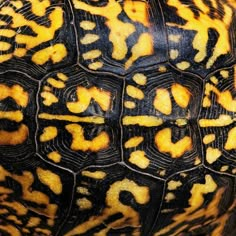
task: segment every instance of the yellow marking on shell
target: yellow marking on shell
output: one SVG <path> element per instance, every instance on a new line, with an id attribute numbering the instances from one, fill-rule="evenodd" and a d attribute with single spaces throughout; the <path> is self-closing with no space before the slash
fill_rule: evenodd
<path id="1" fill-rule="evenodd" d="M 23 107 L 26 107 L 29 101 L 29 95 L 24 89 L 24 88 L 19 85 L 14 85 L 11 87 L 9 87 L 3 84 L 0 84 L 0 101 L 5 99 L 9 97 L 13 99 L 19 105 Z"/>
<path id="2" fill-rule="evenodd" d="M 47 224 L 50 226 L 54 226 L 54 220 L 50 219 L 47 219 Z"/>
<path id="3" fill-rule="evenodd" d="M 93 205 L 92 206 L 92 202 L 86 198 L 79 198 L 78 200 L 77 198 L 76 205 L 79 206 L 79 210 L 82 210 L 80 211 L 91 209 Z"/>
<path id="4" fill-rule="evenodd" d="M 24 215 L 27 213 L 27 208 L 20 203 L 18 202 L 2 202 L 0 205 L 5 206 L 9 208 L 12 208 L 19 216 Z"/>
<path id="5" fill-rule="evenodd" d="M 68 76 L 67 76 L 63 73 L 57 73 L 57 77 L 61 80 L 63 81 L 67 81 L 68 80 Z"/>
<path id="6" fill-rule="evenodd" d="M 126 141 L 124 145 L 126 149 L 127 148 L 131 148 L 136 147 L 142 143 L 144 139 L 142 136 L 136 136 L 134 137 L 133 137 Z"/>
<path id="7" fill-rule="evenodd" d="M 136 44 L 132 47 L 131 51 L 132 55 L 127 61 L 125 64 L 125 69 L 126 69 L 130 68 L 135 61 L 141 57 L 146 56 L 152 55 L 154 51 L 153 46 L 153 38 L 151 34 L 147 33 L 142 33 L 139 38 Z"/>
<path id="8" fill-rule="evenodd" d="M 176 197 L 172 192 L 168 192 L 170 193 L 167 193 L 165 197 L 165 201 L 168 203 L 176 198 Z"/>
<path id="9" fill-rule="evenodd" d="M 6 51 L 10 49 L 11 48 L 11 44 L 7 42 L 1 42 L 0 40 L 0 51 Z"/>
<path id="10" fill-rule="evenodd" d="M 10 225 L 0 225 L 0 230 L 3 230 L 3 232 L 7 232 L 10 236 L 20 236 L 22 235 L 18 229 L 17 228 L 17 227 Z"/>
<path id="11" fill-rule="evenodd" d="M 156 89 L 156 95 L 154 99 L 153 104 L 156 110 L 157 110 L 166 115 L 170 115 L 172 111 L 172 105 L 170 95 L 168 90 L 167 89 L 159 88 L 161 89 Z"/>
<path id="12" fill-rule="evenodd" d="M 159 125 L 163 124 L 163 120 L 160 118 L 154 116 L 150 116 L 144 115 L 142 116 L 124 116 L 122 120 L 123 125 L 136 125 L 150 127 L 161 126 Z"/>
<path id="13" fill-rule="evenodd" d="M 215 195 L 213 199 L 206 208 L 201 208 L 204 202 L 204 195 L 206 195 L 210 193 L 214 193 L 217 189 L 217 185 L 214 181 L 212 177 L 209 175 L 205 175 L 205 183 L 203 184 L 195 183 L 192 187 L 190 193 L 191 191 L 191 196 L 189 199 L 188 204 L 189 202 L 189 207 L 185 208 L 183 213 L 181 213 L 177 214 L 172 217 L 173 223 L 171 223 L 157 232 L 155 235 L 156 236 L 166 235 L 170 233 L 174 228 L 175 230 L 172 236 L 176 236 L 181 234 L 180 233 L 186 230 L 189 225 L 191 221 L 204 217 L 208 218 L 213 217 L 217 218 L 216 217 L 218 213 L 218 205 L 221 199 L 221 196 L 224 190 L 223 188 L 218 190 Z M 179 225 L 184 225 L 180 228 Z M 186 224 L 181 224 L 184 223 Z"/>
<path id="14" fill-rule="evenodd" d="M 96 235 L 107 235 L 108 231 L 118 228 L 122 227 L 129 227 L 131 224 L 133 228 L 140 228 L 140 217 L 138 212 L 132 207 L 126 204 L 123 204 L 120 200 L 120 194 L 124 191 L 126 191 L 133 195 L 134 199 L 137 203 L 137 204 L 144 205 L 148 203 L 150 199 L 149 188 L 146 186 L 140 186 L 132 180 L 126 178 L 120 181 L 117 181 L 111 185 L 106 194 L 106 206 L 99 215 L 95 215 L 91 216 L 88 220 L 78 225 L 70 231 L 65 234 L 65 236 L 73 236 L 82 234 L 86 234 L 89 230 L 94 228 L 102 224 L 102 223 L 107 221 L 106 226 L 106 228 L 99 231 Z M 111 222 L 106 220 L 112 216 L 117 214 L 122 214 L 122 218 L 112 220 Z"/>
<path id="15" fill-rule="evenodd" d="M 84 131 L 82 127 L 80 125 L 76 124 L 70 124 L 65 126 L 66 130 L 72 135 L 72 140 L 71 149 L 76 151 L 80 151 L 79 150 L 84 152 L 88 151 L 97 152 L 107 148 L 109 146 L 110 140 L 109 135 L 104 131 L 100 132 L 96 137 L 91 140 L 86 140 L 84 137 Z"/>
<path id="16" fill-rule="evenodd" d="M 84 195 L 88 195 L 87 196 L 91 195 L 88 189 L 84 187 L 77 187 L 76 191 L 77 189 L 77 193 Z"/>
<path id="17" fill-rule="evenodd" d="M 168 37 L 169 40 L 175 43 L 178 43 L 180 41 L 181 37 L 181 35 L 178 35 L 170 34 Z"/>
<path id="18" fill-rule="evenodd" d="M 215 134 L 208 134 L 203 137 L 203 142 L 204 144 L 208 144 L 214 141 L 216 138 Z"/>
<path id="19" fill-rule="evenodd" d="M 11 189 L 6 188 L 2 186 L 0 186 L 0 194 L 9 194 L 13 192 L 13 190 Z"/>
<path id="20" fill-rule="evenodd" d="M 129 85 L 126 87 L 126 91 L 129 96 L 136 99 L 141 100 L 144 98 L 144 93 L 142 92 L 143 91 L 131 85 Z"/>
<path id="21" fill-rule="evenodd" d="M 12 121 L 19 122 L 23 120 L 23 113 L 20 111 L 0 111 L 0 119 L 7 119 Z"/>
<path id="22" fill-rule="evenodd" d="M 236 174 L 236 168 L 235 168 L 233 169 L 232 170 L 232 174 Z"/>
<path id="23" fill-rule="evenodd" d="M 48 86 L 44 85 L 46 86 L 43 86 L 43 91 L 47 91 L 48 92 L 52 90 L 52 88 Z"/>
<path id="24" fill-rule="evenodd" d="M 171 86 L 171 91 L 174 98 L 174 99 L 179 106 L 183 108 L 186 108 L 188 105 L 190 101 L 191 95 L 190 91 L 185 87 L 180 84 L 176 83 Z"/>
<path id="25" fill-rule="evenodd" d="M 15 222 L 14 223 L 14 224 L 21 225 L 23 224 L 21 220 L 20 220 L 14 215 L 10 215 L 6 217 L 7 220 Z"/>
<path id="26" fill-rule="evenodd" d="M 85 170 L 84 171 L 83 170 L 81 174 L 83 175 L 83 176 L 95 179 L 100 180 L 104 179 L 106 177 L 106 173 L 102 171 L 92 171 L 94 172 Z"/>
<path id="27" fill-rule="evenodd" d="M 53 64 L 55 64 L 63 60 L 67 55 L 67 50 L 64 44 L 56 44 L 43 49 L 42 49 L 33 54 L 32 59 L 33 62 L 39 65 L 43 65 L 47 62 L 51 60 Z"/>
<path id="28" fill-rule="evenodd" d="M 45 127 L 43 130 L 43 132 L 40 136 L 40 142 L 47 142 L 54 139 L 58 134 L 58 131 L 56 127 L 52 126 L 47 126 L 49 127 Z"/>
<path id="29" fill-rule="evenodd" d="M 211 82 L 216 85 L 218 84 L 218 80 L 215 76 L 211 76 L 210 79 Z"/>
<path id="30" fill-rule="evenodd" d="M 201 164 L 201 159 L 198 157 L 196 157 L 194 163 L 195 167 L 196 166 L 200 164 Z"/>
<path id="31" fill-rule="evenodd" d="M 47 155 L 48 158 L 56 163 L 59 163 L 60 162 L 62 157 L 61 154 L 56 151 L 52 151 L 54 152 L 51 152 L 48 154 Z"/>
<path id="32" fill-rule="evenodd" d="M 227 171 L 229 168 L 229 166 L 225 165 L 221 167 L 220 171 L 223 172 Z"/>
<path id="33" fill-rule="evenodd" d="M 15 36 L 16 34 L 16 32 L 14 30 L 10 29 L 0 29 L 0 36 L 6 37 L 10 38 Z M 0 44 L 2 43 L 4 42 L 0 42 Z"/>
<path id="34" fill-rule="evenodd" d="M 44 91 L 40 93 L 40 95 L 44 100 L 43 99 L 43 104 L 46 106 L 50 106 L 54 103 L 57 103 L 58 102 L 58 98 L 52 93 L 48 91 Z"/>
<path id="35" fill-rule="evenodd" d="M 210 107 L 211 105 L 211 99 L 210 101 L 209 97 L 205 96 L 203 100 L 203 107 Z"/>
<path id="36" fill-rule="evenodd" d="M 222 70 L 221 69 L 220 74 L 224 79 L 228 79 L 229 77 L 229 71 L 225 70 Z"/>
<path id="37" fill-rule="evenodd" d="M 65 87 L 65 83 L 63 81 L 57 80 L 53 78 L 52 79 L 51 77 L 47 79 L 47 83 L 48 83 L 53 87 L 58 88 L 56 89 L 61 89 Z"/>
<path id="38" fill-rule="evenodd" d="M 126 1 L 124 3 L 123 8 L 119 1 L 109 0 L 105 6 L 99 7 L 93 6 L 79 0 L 73 0 L 74 7 L 77 9 L 86 11 L 93 15 L 97 15 L 106 18 L 105 24 L 109 29 L 109 40 L 112 44 L 113 48 L 112 54 L 112 58 L 118 60 L 122 60 L 126 57 L 128 50 L 128 46 L 126 41 L 129 36 L 134 33 L 136 29 L 134 25 L 128 22 L 124 22 L 119 19 L 119 14 L 124 10 L 127 16 L 129 16 L 131 20 L 139 22 L 144 25 L 149 25 L 148 8 L 148 3 L 144 2 L 132 1 L 132 4 Z M 125 68 L 128 69 L 139 57 L 144 56 L 151 55 L 153 52 L 153 40 L 152 36 L 148 33 L 142 33 L 139 37 L 137 41 L 134 45 L 131 50 L 132 53 L 130 58 L 128 58 L 125 64 Z"/>
<path id="39" fill-rule="evenodd" d="M 100 50 L 96 49 L 94 50 L 92 50 L 82 54 L 83 59 L 86 60 L 91 60 L 99 57 L 103 54 L 102 53 Z"/>
<path id="40" fill-rule="evenodd" d="M 190 67 L 190 63 L 186 61 L 183 61 L 176 64 L 176 65 L 178 69 L 185 70 L 189 68 Z"/>
<path id="41" fill-rule="evenodd" d="M 211 164 L 218 160 L 222 153 L 221 152 L 218 148 L 216 148 L 208 147 L 206 151 L 206 159 L 209 164 Z"/>
<path id="42" fill-rule="evenodd" d="M 227 115 L 221 115 L 223 114 L 219 115 L 219 118 L 215 119 L 200 119 L 199 122 L 200 127 L 222 127 L 232 124 L 234 121 L 231 116 Z"/>
<path id="43" fill-rule="evenodd" d="M 180 127 L 186 126 L 188 124 L 188 120 L 185 118 L 178 118 L 180 119 L 176 119 L 175 124 Z"/>
<path id="44" fill-rule="evenodd" d="M 0 26 L 6 26 L 8 24 L 4 21 L 0 20 Z"/>
<path id="45" fill-rule="evenodd" d="M 137 84 L 141 85 L 145 85 L 147 82 L 147 78 L 144 74 L 140 73 L 136 73 L 132 78 Z"/>
<path id="46" fill-rule="evenodd" d="M 40 224 L 41 220 L 39 217 L 30 217 L 30 220 L 29 218 L 27 225 L 25 226 L 29 228 L 38 226 Z"/>
<path id="47" fill-rule="evenodd" d="M 80 40 L 81 44 L 88 45 L 86 44 L 90 44 L 95 42 L 100 39 L 99 35 L 93 34 L 87 33 L 89 34 L 87 34 L 82 38 Z"/>
<path id="48" fill-rule="evenodd" d="M 23 6 L 23 4 L 21 0 L 17 0 L 19 1 L 16 0 L 15 1 L 11 1 L 11 4 L 18 9 L 22 8 Z"/>
<path id="49" fill-rule="evenodd" d="M 52 120 L 56 120 L 67 121 L 75 123 L 79 122 L 86 123 L 104 124 L 104 122 L 105 122 L 103 117 L 89 116 L 91 117 L 79 117 L 71 115 L 57 115 L 45 113 L 40 113 L 38 117 L 41 119 Z"/>
<path id="50" fill-rule="evenodd" d="M 39 235 L 43 234 L 41 235 L 51 236 L 52 234 L 52 232 L 50 230 L 46 229 L 39 228 L 35 228 L 35 232 L 38 233 L 39 233 Z"/>
<path id="51" fill-rule="evenodd" d="M 96 27 L 96 23 L 91 21 L 81 21 L 80 23 L 80 27 L 84 29 L 85 30 L 92 30 Z"/>
<path id="52" fill-rule="evenodd" d="M 168 69 L 164 66 L 159 66 L 158 71 L 162 73 L 166 72 L 167 70 Z"/>
<path id="53" fill-rule="evenodd" d="M 50 6 L 50 0 L 26 0 L 31 3 L 31 7 L 32 13 L 36 15 L 37 16 L 44 16 L 46 13 L 47 8 Z"/>
<path id="54" fill-rule="evenodd" d="M 96 62 L 91 63 L 88 65 L 89 69 L 94 70 L 98 70 L 98 69 L 103 67 L 103 62 L 98 61 Z"/>
<path id="55" fill-rule="evenodd" d="M 27 54 L 27 50 L 24 48 L 16 48 L 14 51 L 13 55 L 17 57 L 23 57 Z"/>
<path id="56" fill-rule="evenodd" d="M 125 108 L 132 109 L 134 109 L 136 106 L 135 102 L 131 101 L 125 101 L 124 104 Z"/>
<path id="57" fill-rule="evenodd" d="M 171 49 L 169 53 L 170 54 L 170 58 L 173 60 L 177 58 L 179 54 L 179 51 L 176 49 Z"/>
<path id="58" fill-rule="evenodd" d="M 21 124 L 18 129 L 19 130 L 14 131 L 10 131 L 0 130 L 0 145 L 16 145 L 24 143 L 29 135 L 29 130 L 27 126 L 23 124 Z"/>
<path id="59" fill-rule="evenodd" d="M 37 168 L 36 173 L 37 171 L 37 175 L 40 181 L 40 182 L 49 187 L 49 189 L 53 192 L 58 195 L 62 193 L 62 187 L 63 189 L 62 183 L 60 178 L 61 177 L 49 170 L 45 170 L 41 168 Z"/>
<path id="60" fill-rule="evenodd" d="M 137 166 L 142 169 L 146 169 L 149 165 L 150 161 L 146 156 L 145 152 L 144 151 L 136 150 L 138 151 L 134 151 L 130 154 L 129 161 L 129 162 Z"/>
<path id="61" fill-rule="evenodd" d="M 67 107 L 69 110 L 70 111 L 74 113 L 80 113 L 86 111 L 86 110 L 89 106 L 92 98 L 95 102 L 99 104 L 99 105 L 103 111 L 108 111 L 111 105 L 111 93 L 102 89 L 95 87 L 95 86 L 88 89 L 80 86 L 78 86 L 77 89 L 76 93 L 77 95 L 78 101 L 74 102 L 67 102 Z"/>
<path id="62" fill-rule="evenodd" d="M 224 146 L 225 150 L 229 150 L 236 149 L 236 141 L 235 143 L 236 137 L 236 127 L 233 127 L 235 128 L 230 129 L 228 133 L 228 137 L 226 142 Z"/>
<path id="63" fill-rule="evenodd" d="M 177 190 L 181 185 L 182 187 L 182 182 L 180 181 L 176 181 L 173 180 L 169 181 L 167 185 L 167 189 L 171 191 L 173 190 Z"/>
<path id="64" fill-rule="evenodd" d="M 192 141 L 191 137 L 187 136 L 186 136 L 175 143 L 172 142 L 172 133 L 170 128 L 165 128 L 161 130 L 157 132 L 157 133 L 155 136 L 155 143 L 159 151 L 163 153 L 169 153 L 172 158 L 180 158 L 184 153 L 192 150 Z"/>
<path id="65" fill-rule="evenodd" d="M 166 175 L 166 170 L 161 170 L 160 172 L 159 170 L 159 175 L 163 177 L 164 176 Z"/>

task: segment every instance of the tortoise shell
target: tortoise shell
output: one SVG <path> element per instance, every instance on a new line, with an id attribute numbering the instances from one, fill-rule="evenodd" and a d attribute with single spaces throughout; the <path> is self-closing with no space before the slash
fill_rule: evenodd
<path id="1" fill-rule="evenodd" d="M 0 234 L 4 236 L 30 236 L 121 235 L 189 236 L 193 235 L 236 236 L 236 128 L 235 124 L 236 100 L 236 4 L 234 0 L 65 0 L 0 0 Z"/>

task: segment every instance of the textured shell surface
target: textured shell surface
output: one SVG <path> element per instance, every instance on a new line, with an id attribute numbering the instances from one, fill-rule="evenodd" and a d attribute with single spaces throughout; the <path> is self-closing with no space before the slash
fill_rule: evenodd
<path id="1" fill-rule="evenodd" d="M 202 236 L 236 236 L 236 37 L 236 0 L 0 0 L 0 235 L 7 236 L 107 236 Z"/>

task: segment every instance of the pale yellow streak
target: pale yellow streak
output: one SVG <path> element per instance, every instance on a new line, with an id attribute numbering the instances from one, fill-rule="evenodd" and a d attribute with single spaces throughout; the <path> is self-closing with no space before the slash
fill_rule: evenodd
<path id="1" fill-rule="evenodd" d="M 142 169 L 146 169 L 148 166 L 150 162 L 150 161 L 146 156 L 145 152 L 140 150 L 136 150 L 138 151 L 134 151 L 130 154 L 129 161 L 129 162 L 137 166 Z"/>
<path id="2" fill-rule="evenodd" d="M 163 120 L 160 118 L 154 117 L 156 116 L 150 116 L 145 115 L 141 116 L 126 116 L 122 118 L 123 125 L 136 125 L 150 127 L 161 126 L 159 125 L 163 124 Z"/>
<path id="3" fill-rule="evenodd" d="M 228 150 L 236 149 L 236 127 L 235 127 L 231 129 L 230 129 L 228 133 L 228 137 L 226 142 L 224 146 L 225 149 Z"/>
<path id="4" fill-rule="evenodd" d="M 234 121 L 231 116 L 227 115 L 220 115 L 219 118 L 215 119 L 200 119 L 199 122 L 200 127 L 222 127 L 232 124 Z"/>
<path id="5" fill-rule="evenodd" d="M 23 120 L 23 113 L 20 111 L 0 111 L 0 119 L 6 119 L 11 120 L 17 122 L 19 122 Z"/>
<path id="6" fill-rule="evenodd" d="M 126 149 L 127 148 L 131 148 L 136 147 L 143 142 L 144 138 L 141 136 L 136 136 L 134 137 L 133 137 L 126 141 L 124 145 Z"/>
<path id="7" fill-rule="evenodd" d="M 217 148 L 208 147 L 206 151 L 206 159 L 209 164 L 211 164 L 215 162 L 221 155 L 222 154 L 220 150 Z"/>
<path id="8" fill-rule="evenodd" d="M 156 90 L 156 95 L 154 99 L 153 104 L 155 108 L 156 109 L 162 113 L 166 115 L 170 115 L 172 111 L 172 105 L 170 95 L 168 90 L 163 88 L 161 88 Z"/>

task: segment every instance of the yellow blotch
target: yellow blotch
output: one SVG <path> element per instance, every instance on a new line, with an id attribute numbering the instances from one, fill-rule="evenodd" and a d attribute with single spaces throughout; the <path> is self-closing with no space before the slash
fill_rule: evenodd
<path id="1" fill-rule="evenodd" d="M 54 63 L 53 64 L 57 63 L 63 60 L 67 55 L 67 50 L 64 44 L 56 44 L 52 46 L 51 46 L 36 52 L 32 57 L 32 61 L 37 64 L 39 65 L 43 65 L 44 64 L 50 60 Z"/>
<path id="2" fill-rule="evenodd" d="M 6 217 L 7 220 L 12 221 L 16 224 L 18 225 L 22 225 L 22 221 L 18 219 L 15 215 L 10 215 Z"/>
<path id="3" fill-rule="evenodd" d="M 13 192 L 13 190 L 6 188 L 2 186 L 0 186 L 0 194 L 9 194 Z"/>
<path id="4" fill-rule="evenodd" d="M 142 33 L 139 38 L 136 44 L 132 47 L 131 51 L 132 55 L 127 61 L 125 64 L 125 69 L 131 68 L 130 67 L 133 63 L 134 62 L 141 57 L 146 56 L 152 55 L 154 51 L 153 46 L 153 38 L 151 34 L 147 33 Z"/>
<path id="5" fill-rule="evenodd" d="M 67 76 L 63 73 L 57 73 L 57 77 L 61 80 L 63 81 L 67 81 L 68 80 L 68 76 Z"/>
<path id="6" fill-rule="evenodd" d="M 167 89 L 163 89 L 161 88 L 156 90 L 156 95 L 154 99 L 153 104 L 155 108 L 156 109 L 162 113 L 166 115 L 170 115 L 172 111 L 172 105 L 170 95 Z"/>
<path id="7" fill-rule="evenodd" d="M 31 3 L 31 9 L 33 13 L 34 14 L 38 16 L 44 16 L 46 13 L 47 8 L 51 5 L 49 0 L 26 0 Z"/>
<path id="8" fill-rule="evenodd" d="M 111 103 L 111 93 L 102 89 L 100 89 L 96 87 L 92 87 L 88 89 L 83 87 L 78 86 L 76 92 L 78 100 L 77 102 L 69 102 L 67 103 L 67 107 L 69 110 L 70 111 L 74 113 L 79 113 L 84 112 L 89 106 L 92 98 L 95 102 L 97 102 L 103 111 L 108 111 L 110 107 Z"/>
<path id="9" fill-rule="evenodd" d="M 220 115 L 219 118 L 215 119 L 200 119 L 199 122 L 200 127 L 223 127 L 231 124 L 235 121 L 230 117 L 232 116 L 226 115 Z"/>
<path id="10" fill-rule="evenodd" d="M 11 87 L 9 87 L 3 84 L 0 84 L 0 101 L 6 99 L 7 97 L 11 97 L 17 104 L 23 107 L 26 107 L 28 103 L 29 99 L 29 95 L 25 90 L 24 92 L 24 88 L 19 85 L 14 85 Z"/>
<path id="11" fill-rule="evenodd" d="M 198 157 L 196 157 L 194 163 L 194 165 L 197 165 L 201 164 L 201 159 Z"/>
<path id="12" fill-rule="evenodd" d="M 7 119 L 12 121 L 19 122 L 23 120 L 23 113 L 20 111 L 0 111 L 0 119 Z"/>
<path id="13" fill-rule="evenodd" d="M 15 1 L 11 1 L 11 4 L 17 8 L 18 9 L 22 8 L 23 6 L 23 4 L 21 0 L 16 1 L 18 0 L 13 0 Z"/>
<path id="14" fill-rule="evenodd" d="M 27 225 L 25 226 L 29 228 L 38 226 L 40 224 L 41 220 L 39 217 L 30 217 L 30 220 L 29 218 Z"/>
<path id="15" fill-rule="evenodd" d="M 182 186 L 182 182 L 180 181 L 176 181 L 172 180 L 168 182 L 168 187 L 167 185 L 168 190 L 173 191 L 171 190 L 175 190 L 181 186 Z"/>
<path id="16" fill-rule="evenodd" d="M 102 53 L 100 50 L 94 49 L 96 50 L 92 50 L 82 54 L 83 59 L 86 60 L 91 60 L 99 57 L 103 54 Z"/>
<path id="17" fill-rule="evenodd" d="M 232 170 L 232 174 L 236 174 L 236 168 L 235 168 L 233 169 Z"/>
<path id="18" fill-rule="evenodd" d="M 66 125 L 66 129 L 72 136 L 72 140 L 71 149 L 77 151 L 79 150 L 84 152 L 89 151 L 93 152 L 97 152 L 107 148 L 109 146 L 110 140 L 109 135 L 104 131 L 100 132 L 99 135 L 92 139 L 91 141 L 84 138 L 84 131 L 82 127 L 80 125 L 76 124 L 69 124 L 71 125 Z"/>
<path id="19" fill-rule="evenodd" d="M 59 163 L 61 160 L 62 156 L 60 155 L 61 154 L 56 151 L 52 151 L 54 152 L 51 152 L 48 154 L 47 155 L 48 158 L 56 163 Z"/>
<path id="20" fill-rule="evenodd" d="M 98 61 L 96 62 L 91 63 L 88 65 L 89 69 L 93 70 L 97 70 L 103 67 L 103 62 Z"/>
<path id="21" fill-rule="evenodd" d="M 228 133 L 228 137 L 224 147 L 226 149 L 224 150 L 229 150 L 236 149 L 236 127 L 235 127 L 231 129 L 230 130 Z"/>
<path id="22" fill-rule="evenodd" d="M 221 76 L 225 79 L 229 78 L 229 71 L 225 70 L 221 70 L 220 73 Z"/>
<path id="23" fill-rule="evenodd" d="M 183 70 L 185 70 L 189 68 L 190 67 L 190 63 L 186 61 L 182 61 L 182 62 L 176 64 L 177 68 Z"/>
<path id="24" fill-rule="evenodd" d="M 15 227 L 11 225 L 0 225 L 0 230 L 3 230 L 3 232 L 7 232 L 10 236 L 22 236 L 19 230 Z"/>
<path id="25" fill-rule="evenodd" d="M 77 187 L 77 193 L 79 193 L 83 195 L 90 195 L 90 193 L 88 189 L 84 187 Z"/>
<path id="26" fill-rule="evenodd" d="M 81 38 L 80 42 L 83 44 L 87 44 L 85 45 L 90 44 L 95 42 L 99 39 L 99 35 L 93 34 L 86 34 L 83 38 Z"/>
<path id="27" fill-rule="evenodd" d="M 217 148 L 208 147 L 206 151 L 206 159 L 209 164 L 211 164 L 215 162 L 221 155 L 222 154 L 220 150 Z"/>
<path id="28" fill-rule="evenodd" d="M 210 81 L 216 85 L 218 84 L 218 80 L 215 76 L 211 76 L 210 79 Z"/>
<path id="29" fill-rule="evenodd" d="M 144 151 L 136 150 L 138 151 L 133 151 L 130 156 L 129 161 L 131 163 L 137 166 L 142 169 L 146 169 L 148 166 L 150 162 L 148 158 L 146 156 Z"/>
<path id="30" fill-rule="evenodd" d="M 135 102 L 131 101 L 125 101 L 124 104 L 125 107 L 129 109 L 134 109 L 136 106 Z"/>
<path id="31" fill-rule="evenodd" d="M 23 124 L 22 123 L 18 129 L 19 130 L 13 131 L 8 131 L 0 130 L 0 145 L 16 145 L 21 144 L 25 142 L 29 134 L 29 130 L 27 126 Z"/>
<path id="32" fill-rule="evenodd" d="M 203 139 L 203 143 L 206 144 L 208 144 L 214 141 L 216 137 L 215 134 L 207 134 L 209 135 L 205 135 Z"/>
<path id="33" fill-rule="evenodd" d="M 166 72 L 167 70 L 168 69 L 164 66 L 159 66 L 158 71 L 162 73 Z"/>
<path id="34" fill-rule="evenodd" d="M 141 85 L 145 85 L 147 81 L 147 77 L 143 74 L 141 73 L 137 73 L 133 76 L 133 79 L 137 84 Z"/>
<path id="35" fill-rule="evenodd" d="M 20 203 L 15 201 L 16 202 L 9 202 L 5 201 L 4 203 L 4 201 L 0 204 L 3 206 L 7 206 L 8 208 L 12 208 L 17 214 L 17 215 L 21 216 L 26 214 L 28 210 L 27 208 Z"/>
<path id="36" fill-rule="evenodd" d="M 94 22 L 90 21 L 81 21 L 80 23 L 80 27 L 84 29 L 85 30 L 93 30 L 96 26 L 96 24 Z"/>
<path id="37" fill-rule="evenodd" d="M 84 170 L 86 171 L 82 171 L 82 175 L 88 177 L 95 179 L 104 179 L 106 177 L 106 173 L 102 171 L 97 171 L 91 172 L 93 171 L 88 171 Z"/>
<path id="38" fill-rule="evenodd" d="M 15 36 L 16 34 L 16 32 L 14 30 L 10 29 L 0 29 L 0 36 L 6 37 L 10 38 Z M 0 44 L 0 46 L 2 42 L 3 44 L 3 41 L 1 41 Z"/>
<path id="39" fill-rule="evenodd" d="M 228 170 L 229 168 L 229 166 L 225 165 L 226 166 L 222 166 L 220 170 L 222 172 L 224 172 Z"/>
<path id="40" fill-rule="evenodd" d="M 53 78 L 48 78 L 47 80 L 47 84 L 48 83 L 52 86 L 58 89 L 61 89 L 65 87 L 65 83 L 62 81 L 57 80 Z"/>
<path id="41" fill-rule="evenodd" d="M 13 55 L 17 57 L 24 57 L 26 55 L 27 51 L 25 48 L 16 48 L 14 51 Z"/>
<path id="42" fill-rule="evenodd" d="M 9 43 L 0 41 L 0 51 L 6 51 L 10 49 L 11 48 L 11 44 Z"/>
<path id="43" fill-rule="evenodd" d="M 86 198 L 79 198 L 81 199 L 77 199 L 76 203 L 79 207 L 79 208 L 81 211 L 91 209 L 92 207 L 92 202 Z"/>
<path id="44" fill-rule="evenodd" d="M 209 97 L 205 96 L 203 100 L 203 107 L 210 107 L 211 105 L 211 99 L 210 101 Z"/>
<path id="45" fill-rule="evenodd" d="M 169 40 L 175 43 L 178 43 L 180 41 L 181 37 L 181 35 L 178 35 L 170 34 L 168 37 Z"/>
<path id="46" fill-rule="evenodd" d="M 188 105 L 190 101 L 191 95 L 191 94 L 187 88 L 181 85 L 176 83 L 177 84 L 173 84 L 171 88 L 172 96 L 173 94 L 174 99 L 179 106 L 183 108 L 186 108 Z"/>
<path id="47" fill-rule="evenodd" d="M 188 124 L 188 120 L 184 118 L 179 118 L 178 120 L 177 118 L 175 124 L 180 127 L 185 126 Z"/>
<path id="48" fill-rule="evenodd" d="M 177 58 L 179 54 L 179 51 L 176 49 L 171 49 L 169 53 L 170 54 L 170 58 L 173 60 Z"/>
<path id="49" fill-rule="evenodd" d="M 159 151 L 163 153 L 168 153 L 170 154 L 172 158 L 178 158 L 182 156 L 185 152 L 192 150 L 192 141 L 191 137 L 187 136 L 186 136 L 180 140 L 175 143 L 172 143 L 171 136 L 171 129 L 169 128 L 165 128 L 161 130 L 155 135 L 155 143 Z"/>
<path id="50" fill-rule="evenodd" d="M 51 236 L 52 234 L 52 232 L 50 230 L 46 229 L 39 228 L 35 228 L 35 232 L 39 233 L 40 236 L 41 234 L 44 235 Z"/>
<path id="51" fill-rule="evenodd" d="M 166 175 L 166 170 L 160 170 L 159 173 L 159 175 L 163 177 L 164 176 Z"/>
<path id="52" fill-rule="evenodd" d="M 58 99 L 55 95 L 48 91 L 43 91 L 45 92 L 41 92 L 40 95 L 44 100 L 43 99 L 43 104 L 46 106 L 50 106 L 54 103 L 57 103 L 58 101 Z"/>
<path id="53" fill-rule="evenodd" d="M 49 127 L 45 127 L 42 134 L 40 136 L 40 142 L 47 142 L 53 139 L 57 136 L 58 132 L 57 128 L 53 126 L 47 126 Z"/>
<path id="54" fill-rule="evenodd" d="M 53 192 L 58 195 L 62 193 L 62 187 L 63 189 L 62 183 L 60 178 L 61 177 L 56 174 L 52 172 L 49 170 L 45 170 L 41 168 L 37 168 L 36 173 L 37 171 L 37 175 L 40 181 L 40 182 L 49 187 L 49 189 Z"/>
<path id="55" fill-rule="evenodd" d="M 125 142 L 124 146 L 126 147 L 124 148 L 131 148 L 136 147 L 143 142 L 144 138 L 141 136 L 136 136 L 129 139 L 129 140 Z"/>
<path id="56" fill-rule="evenodd" d="M 170 192 L 168 193 L 167 193 L 165 197 L 165 201 L 168 203 L 176 198 L 174 194 Z"/>
<path id="57" fill-rule="evenodd" d="M 67 121 L 75 123 L 79 122 L 86 123 L 104 124 L 104 118 L 102 117 L 93 116 L 87 117 L 81 117 L 70 115 L 55 115 L 46 113 L 42 113 L 37 116 L 41 119 L 52 120 L 56 120 Z"/>
<path id="58" fill-rule="evenodd" d="M 126 116 L 122 119 L 123 125 L 136 125 L 150 127 L 161 126 L 159 125 L 163 124 L 163 120 L 154 116 L 148 116 L 145 115 L 141 116 Z"/>
<path id="59" fill-rule="evenodd" d="M 126 91 L 129 96 L 136 99 L 142 100 L 144 97 L 144 93 L 142 92 L 143 91 L 131 85 L 129 85 L 126 87 Z"/>

